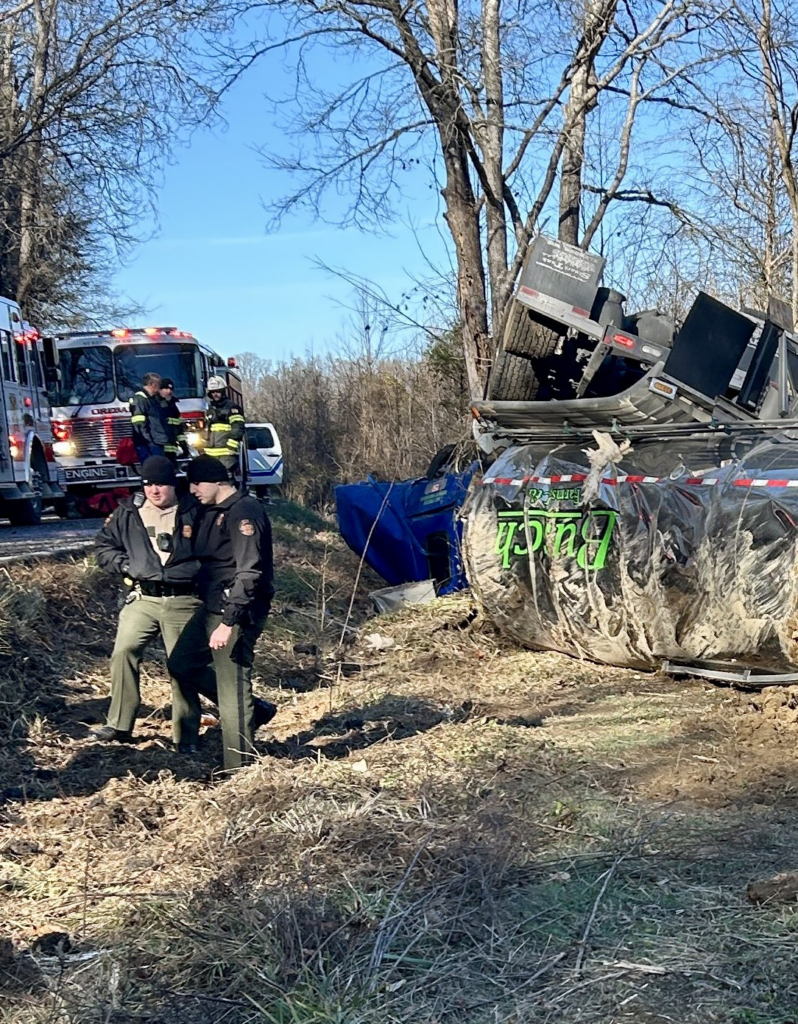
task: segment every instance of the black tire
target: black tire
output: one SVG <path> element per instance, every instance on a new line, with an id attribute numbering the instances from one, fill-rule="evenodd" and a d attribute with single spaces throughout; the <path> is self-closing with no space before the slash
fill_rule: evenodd
<path id="1" fill-rule="evenodd" d="M 32 526 L 41 524 L 42 512 L 42 476 L 37 470 L 31 470 L 31 487 L 33 492 L 30 497 L 8 501 L 5 510 L 10 523 L 15 526 Z"/>
<path id="2" fill-rule="evenodd" d="M 537 358 L 544 358 L 553 354 L 567 330 L 561 325 L 533 312 L 519 302 L 515 303 L 504 333 L 504 350 L 515 355 Z"/>
<path id="3" fill-rule="evenodd" d="M 55 500 L 52 504 L 53 511 L 59 518 L 67 520 L 74 520 L 82 518 L 73 498 L 68 496 Z"/>
<path id="4" fill-rule="evenodd" d="M 489 399 L 497 401 L 530 401 L 535 399 L 540 385 L 538 377 L 530 359 L 504 351 L 498 350 L 489 378 L 488 393 Z"/>
<path id="5" fill-rule="evenodd" d="M 428 466 L 426 473 L 426 478 L 430 480 L 442 474 L 449 466 L 452 460 L 456 446 L 453 444 L 447 444 L 434 455 Z"/>

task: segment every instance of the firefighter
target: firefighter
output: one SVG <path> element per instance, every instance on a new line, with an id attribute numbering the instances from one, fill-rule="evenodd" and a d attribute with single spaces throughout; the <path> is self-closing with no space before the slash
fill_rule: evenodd
<path id="1" fill-rule="evenodd" d="M 125 587 L 115 643 L 111 658 L 111 703 L 106 725 L 91 732 L 92 738 L 102 741 L 132 742 L 134 725 L 140 701 L 140 667 L 146 646 L 160 634 L 168 654 L 172 650 L 182 631 L 202 605 L 195 593 L 194 580 L 200 566 L 194 551 L 195 532 L 202 510 L 190 495 L 178 501 L 176 494 L 177 479 L 173 463 L 163 455 L 146 458 L 142 466 L 143 491 L 123 501 L 107 519 L 96 539 L 96 560 L 104 571 L 123 576 Z M 184 744 L 180 729 L 188 711 L 181 689 L 173 679 L 173 738 L 181 752 L 191 752 L 192 744 Z"/>
<path id="2" fill-rule="evenodd" d="M 161 378 L 159 374 L 150 372 L 145 374 L 142 379 L 142 388 L 134 394 L 129 403 L 133 440 L 139 460 L 142 464 L 149 456 L 163 456 L 169 440 L 159 393 Z"/>
<path id="3" fill-rule="evenodd" d="M 223 378 L 213 375 L 208 381 L 207 392 L 210 400 L 204 437 L 204 454 L 214 457 L 220 460 L 231 477 L 236 477 L 239 469 L 240 448 L 244 436 L 245 422 L 242 408 L 225 396 L 226 384 Z"/>
<path id="4" fill-rule="evenodd" d="M 202 564 L 197 587 L 205 606 L 193 615 L 168 659 L 169 672 L 178 680 L 189 712 L 179 726 L 184 742 L 196 744 L 200 718 L 199 693 L 213 689 L 215 680 L 221 722 L 225 769 L 238 768 L 253 755 L 253 730 L 264 723 L 253 701 L 251 681 L 254 647 L 265 625 L 273 593 L 273 565 L 271 527 L 260 501 L 237 490 L 221 460 L 203 454 L 187 465 L 187 476 L 192 494 L 206 508 L 197 537 L 196 550 Z"/>
<path id="5" fill-rule="evenodd" d="M 162 378 L 160 382 L 159 394 L 168 441 L 164 448 L 165 455 L 175 463 L 179 456 L 190 459 L 190 452 L 186 440 L 184 422 L 180 414 L 178 404 L 174 396 L 174 381 L 169 378 Z"/>

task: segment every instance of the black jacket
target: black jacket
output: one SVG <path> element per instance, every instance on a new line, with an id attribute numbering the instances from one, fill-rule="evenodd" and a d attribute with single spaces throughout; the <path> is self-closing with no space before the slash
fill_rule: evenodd
<path id="1" fill-rule="evenodd" d="M 160 398 L 161 412 L 168 440 L 164 447 L 166 453 L 178 454 L 182 453 L 188 457 L 188 449 L 186 441 L 184 421 L 181 417 L 177 401 L 173 398 L 168 399 Z"/>
<path id="2" fill-rule="evenodd" d="M 231 626 L 241 623 L 249 614 L 256 615 L 268 612 L 273 594 L 273 554 L 270 522 L 260 502 L 253 497 L 237 492 L 221 504 L 206 509 L 200 523 L 195 550 L 202 563 L 198 584 L 199 593 L 209 611 L 223 614 L 223 623 Z"/>
<path id="3" fill-rule="evenodd" d="M 169 443 L 169 436 L 166 425 L 166 417 L 160 396 L 150 396 L 145 390 L 140 390 L 133 395 L 129 402 L 133 441 L 136 446 L 147 446 L 154 445 L 164 447 Z"/>
<path id="4" fill-rule="evenodd" d="M 134 502 L 136 498 L 132 497 L 123 500 L 105 523 L 95 539 L 95 557 L 100 568 L 111 574 L 122 574 L 139 581 L 157 581 L 175 584 L 191 582 L 198 573 L 200 565 L 194 551 L 194 542 L 202 509 L 192 497 L 182 498 L 179 503 L 172 542 L 173 548 L 168 560 L 164 565 L 156 553 Z"/>

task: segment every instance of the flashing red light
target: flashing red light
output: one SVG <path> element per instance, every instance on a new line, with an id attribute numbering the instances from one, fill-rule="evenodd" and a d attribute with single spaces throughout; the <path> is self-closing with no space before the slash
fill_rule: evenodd
<path id="1" fill-rule="evenodd" d="M 39 337 L 39 332 L 35 329 L 30 329 L 23 332 L 17 332 L 13 335 L 18 344 L 23 344 L 35 342 Z"/>
<path id="2" fill-rule="evenodd" d="M 110 332 L 111 336 L 120 339 L 126 339 L 129 335 L 129 331 L 126 329 L 115 329 Z"/>
<path id="3" fill-rule="evenodd" d="M 615 334 L 612 339 L 614 343 L 629 349 L 634 349 L 636 344 L 633 338 L 620 334 Z"/>
<path id="4" fill-rule="evenodd" d="M 60 441 L 65 441 L 70 439 L 71 431 L 71 427 L 68 422 L 58 421 L 52 421 L 52 431 L 55 438 Z"/>
<path id="5" fill-rule="evenodd" d="M 32 400 L 31 398 L 26 396 L 24 400 L 24 404 L 26 408 L 28 408 L 32 407 Z"/>
<path id="6" fill-rule="evenodd" d="M 193 339 L 193 335 L 191 333 L 182 331 L 178 329 L 173 329 L 168 332 L 169 336 L 178 338 L 189 339 Z"/>
<path id="7" fill-rule="evenodd" d="M 157 328 L 145 328 L 143 332 L 146 336 L 150 337 L 154 337 L 160 335 L 161 331 Z"/>
<path id="8" fill-rule="evenodd" d="M 229 357 L 227 360 L 227 364 L 228 368 L 236 368 L 236 359 L 233 357 Z"/>

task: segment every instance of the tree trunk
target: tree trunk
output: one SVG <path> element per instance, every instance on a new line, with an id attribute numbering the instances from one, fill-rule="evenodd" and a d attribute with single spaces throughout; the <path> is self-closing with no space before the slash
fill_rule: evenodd
<path id="1" fill-rule="evenodd" d="M 597 103 L 595 68 L 596 58 L 611 28 L 619 0 L 585 0 L 582 34 L 575 53 L 568 100 L 564 115 L 565 142 L 561 169 L 558 238 L 573 245 L 579 245 L 582 187 L 582 172 L 584 163 L 587 116 Z"/>
<path id="2" fill-rule="evenodd" d="M 34 289 L 37 272 L 37 256 L 40 244 L 39 214 L 42 207 L 42 180 L 41 167 L 42 155 L 41 130 L 33 131 L 22 152 L 21 166 L 22 172 L 21 178 L 19 260 L 19 279 L 16 297 L 23 309 Z M 31 118 L 35 125 L 43 115 L 54 9 L 53 0 L 45 4 L 36 4 L 34 8 L 37 37 L 33 53 L 33 61 L 30 102 Z"/>
<path id="3" fill-rule="evenodd" d="M 587 114 L 590 107 L 590 87 L 589 80 L 591 65 L 583 64 L 576 70 L 572 79 L 565 114 L 566 141 L 563 153 L 560 182 L 559 221 L 558 237 L 562 241 L 575 246 L 579 244 L 582 183 Z"/>
<path id="4" fill-rule="evenodd" d="M 483 0 L 482 13 L 482 63 L 485 93 L 484 123 L 477 134 L 481 147 L 488 187 L 486 191 L 487 268 L 491 305 L 491 325 L 495 334 L 503 312 L 502 292 L 508 269 L 507 217 L 504 196 L 504 93 L 501 58 L 500 13 L 501 0 Z"/>
<path id="5" fill-rule="evenodd" d="M 492 354 L 489 341 L 487 300 L 479 221 L 479 209 L 472 190 L 465 161 L 451 152 L 444 154 L 447 176 L 446 184 L 442 192 L 446 205 L 445 217 L 454 242 L 457 261 L 457 292 L 469 393 L 472 400 L 482 400 Z"/>

